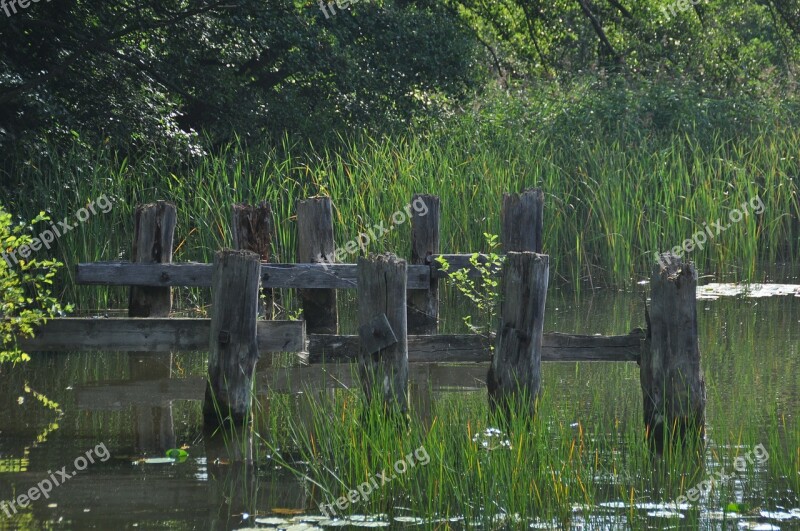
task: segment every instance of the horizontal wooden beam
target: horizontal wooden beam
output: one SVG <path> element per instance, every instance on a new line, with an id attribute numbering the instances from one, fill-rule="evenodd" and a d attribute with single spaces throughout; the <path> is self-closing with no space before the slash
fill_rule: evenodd
<path id="1" fill-rule="evenodd" d="M 76 266 L 76 282 L 80 284 L 101 285 L 146 286 L 166 287 L 171 286 L 198 287 L 211 287 L 211 264 L 201 263 L 141 264 L 126 262 L 98 262 L 96 263 L 81 263 Z M 353 289 L 357 287 L 356 264 L 281 264 L 261 263 L 262 288 L 308 288 Z M 408 271 L 407 289 L 428 289 L 430 284 L 431 267 L 424 265 L 409 265 Z"/>
<path id="2" fill-rule="evenodd" d="M 44 351 L 145 351 L 151 352 L 208 351 L 210 319 L 124 318 L 58 318 L 50 321 L 38 330 L 36 338 L 20 341 L 20 348 L 27 352 Z M 307 355 L 304 341 L 305 329 L 304 321 L 258 321 L 258 339 L 260 352 L 297 352 L 301 362 L 316 363 L 355 360 L 359 347 L 358 335 L 308 335 Z M 546 333 L 543 338 L 542 361 L 638 361 L 644 332 L 639 329 L 621 336 L 595 336 Z M 410 363 L 455 362 L 489 362 L 490 339 L 482 336 L 466 334 L 456 335 L 408 336 Z"/>
<path id="3" fill-rule="evenodd" d="M 37 330 L 34 338 L 20 341 L 20 348 L 25 351 L 134 351 L 157 352 L 184 351 L 207 351 L 209 347 L 210 319 L 177 318 L 58 318 L 49 321 Z M 257 338 L 260 352 L 294 352 L 303 353 L 301 360 L 305 360 L 305 321 L 257 321 Z"/>
<path id="4" fill-rule="evenodd" d="M 543 337 L 542 361 L 638 361 L 644 332 L 638 329 L 627 335 L 613 336 L 574 335 L 557 333 L 545 333 Z M 489 346 L 491 340 L 482 336 L 470 334 L 462 335 L 408 336 L 409 362 L 490 362 Z M 359 346 L 358 335 L 322 335 L 310 334 L 308 338 L 309 363 L 340 361 L 351 361 L 356 358 Z"/>

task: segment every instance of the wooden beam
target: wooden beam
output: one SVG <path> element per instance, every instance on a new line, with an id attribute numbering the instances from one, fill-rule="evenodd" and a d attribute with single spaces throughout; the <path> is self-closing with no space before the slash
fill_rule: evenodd
<path id="1" fill-rule="evenodd" d="M 76 282 L 80 284 L 109 285 L 211 287 L 211 264 L 200 263 L 146 264 L 133 264 L 129 262 L 98 262 L 96 263 L 81 263 L 76 266 Z M 357 264 L 316 264 L 261 264 L 262 286 L 269 288 L 309 288 L 356 289 L 357 281 Z M 428 289 L 430 285 L 431 268 L 425 265 L 408 266 L 407 289 Z"/>
<path id="2" fill-rule="evenodd" d="M 208 351 L 211 319 L 167 318 L 59 318 L 51 320 L 37 330 L 34 339 L 20 340 L 20 348 L 25 352 L 46 351 L 142 351 L 159 352 L 182 351 Z M 260 352 L 305 352 L 305 330 L 303 321 L 257 321 L 257 339 Z"/>
<path id="3" fill-rule="evenodd" d="M 638 362 L 642 341 L 646 335 L 640 328 L 627 335 L 611 336 L 577 335 L 557 333 L 544 333 L 542 344 L 542 361 L 554 362 L 601 361 L 624 362 Z M 454 362 L 489 362 L 489 349 L 492 339 L 474 334 L 457 335 L 408 336 L 409 363 Z M 308 363 L 355 361 L 360 343 L 357 335 L 327 335 L 309 334 L 308 339 Z"/>
<path id="4" fill-rule="evenodd" d="M 207 351 L 211 319 L 165 318 L 58 318 L 50 321 L 38 330 L 36 338 L 21 341 L 20 346 L 25 352 L 48 351 L 119 351 L 146 350 L 154 352 L 187 351 Z M 303 339 L 304 321 L 258 321 L 258 333 L 259 352 L 297 352 L 303 354 L 301 359 L 310 363 L 354 360 L 358 349 L 358 335 L 308 335 L 308 352 L 306 357 Z M 623 361 L 638 362 L 644 332 L 638 329 L 630 334 L 617 336 L 600 336 L 545 333 L 543 337 L 542 361 Z M 478 335 L 464 334 L 460 335 L 408 336 L 409 362 L 488 362 L 490 339 Z"/>

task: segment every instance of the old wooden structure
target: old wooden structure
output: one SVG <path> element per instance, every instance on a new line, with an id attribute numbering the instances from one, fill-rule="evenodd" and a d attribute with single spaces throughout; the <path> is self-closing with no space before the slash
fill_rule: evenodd
<path id="1" fill-rule="evenodd" d="M 172 236 L 176 219 L 174 205 L 163 202 L 137 207 L 133 261 L 78 264 L 76 274 L 77 283 L 131 286 L 130 317 L 106 319 L 60 318 L 51 321 L 20 346 L 27 351 L 84 350 L 167 352 L 189 350 L 209 351 L 209 368 L 205 411 L 207 420 L 246 422 L 256 361 L 262 355 L 277 352 L 295 352 L 301 365 L 357 361 L 365 396 L 407 411 L 409 365 L 430 362 L 490 363 L 486 380 L 491 408 L 507 412 L 511 400 L 527 397 L 519 406 L 533 414 L 541 386 L 541 361 L 615 361 L 640 363 L 646 431 L 654 439 L 703 433 L 705 392 L 699 361 L 695 300 L 696 274 L 692 266 L 672 257 L 667 268 L 656 264 L 651 281 L 652 299 L 647 332 L 640 329 L 618 336 L 585 336 L 543 332 L 550 257 L 542 253 L 543 193 L 538 188 L 503 197 L 501 241 L 506 255 L 500 274 L 502 295 L 500 321 L 495 337 L 438 334 L 438 283 L 449 276 L 436 259 L 441 255 L 450 265 L 450 271 L 466 268 L 476 275 L 468 254 L 440 254 L 440 206 L 438 196 L 416 195 L 411 199 L 427 207 L 411 214 L 411 256 L 408 262 L 390 254 L 358 258 L 358 264 L 335 263 L 331 199 L 323 196 L 297 202 L 298 263 L 273 263 L 274 221 L 269 204 L 233 206 L 232 225 L 236 250 L 219 251 L 213 263 L 171 263 Z M 211 287 L 212 319 L 169 318 L 173 286 Z M 340 289 L 358 289 L 359 335 L 339 335 L 336 293 Z M 305 317 L 302 321 L 272 321 L 272 289 L 298 289 Z M 489 341 L 494 341 L 495 355 L 490 357 Z"/>

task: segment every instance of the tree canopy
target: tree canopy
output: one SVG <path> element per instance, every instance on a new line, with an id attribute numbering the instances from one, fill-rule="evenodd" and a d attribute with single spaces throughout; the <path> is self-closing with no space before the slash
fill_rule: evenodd
<path id="1" fill-rule="evenodd" d="M 693 83 L 700 92 L 765 94 L 793 91 L 800 33 L 800 3 L 796 0 L 627 1 L 623 0 L 447 0 L 443 2 L 403 0 L 362 0 L 327 16 L 316 3 L 287 0 L 126 0 L 115 2 L 76 0 L 30 3 L 24 10 L 16 0 L 13 10 L 0 11 L 0 146 L 6 155 L 16 148 L 34 149 L 41 139 L 109 143 L 122 151 L 192 147 L 199 134 L 216 146 L 234 139 L 253 139 L 288 134 L 317 141 L 357 128 L 383 133 L 417 120 L 436 118 L 455 111 L 492 82 L 504 87 L 543 80 L 564 84 L 586 75 L 602 80 L 618 76 L 660 83 Z"/>

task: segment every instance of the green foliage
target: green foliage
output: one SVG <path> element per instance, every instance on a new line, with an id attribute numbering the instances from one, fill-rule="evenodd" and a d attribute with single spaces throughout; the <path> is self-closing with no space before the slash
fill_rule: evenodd
<path id="1" fill-rule="evenodd" d="M 481 326 L 475 325 L 471 314 L 463 316 L 464 325 L 474 333 L 491 333 L 497 316 L 501 295 L 498 289 L 497 275 L 505 258 L 499 254 L 499 236 L 483 233 L 488 248 L 486 254 L 474 253 L 470 256 L 470 263 L 477 275 L 477 279 L 471 274 L 471 269 L 465 268 L 449 272 L 451 266 L 443 256 L 437 256 L 436 260 L 441 266 L 442 271 L 448 272 L 450 282 L 464 295 L 473 302 L 480 313 L 480 321 L 488 324 Z"/>
<path id="2" fill-rule="evenodd" d="M 189 160 L 202 154 L 200 138 L 216 148 L 235 139 L 248 142 L 286 133 L 320 141 L 335 139 L 338 133 L 356 128 L 384 132 L 403 126 L 415 116 L 423 118 L 450 111 L 476 82 L 481 69 L 476 57 L 476 45 L 458 19 L 435 3 L 428 5 L 366 1 L 327 20 L 316 3 L 288 0 L 250 0 L 178 2 L 156 0 L 112 2 L 79 0 L 35 5 L 10 17 L 0 13 L 0 146 L 6 156 L 17 149 L 23 156 L 49 148 L 40 139 L 56 140 L 61 146 L 77 143 L 112 146 L 119 151 L 148 158 L 167 151 Z"/>
<path id="3" fill-rule="evenodd" d="M 35 327 L 44 323 L 49 319 L 72 309 L 70 304 L 63 308 L 51 293 L 51 286 L 57 271 L 63 264 L 55 260 L 19 259 L 19 264 L 13 267 L 7 260 L 0 259 L 0 363 L 10 362 L 14 364 L 30 360 L 29 356 L 19 349 L 17 343 L 18 338 L 28 338 L 33 337 Z M 0 249 L 9 253 L 17 250 L 33 241 L 33 237 L 27 232 L 25 224 L 12 225 L 12 216 L 0 207 Z M 42 212 L 32 220 L 31 225 L 50 219 Z M 43 402 L 48 408 L 53 404 Z M 33 395 L 41 400 L 37 393 Z"/>
<path id="4" fill-rule="evenodd" d="M 758 195 L 767 207 L 761 215 L 751 215 L 689 255 L 701 272 L 727 280 L 761 280 L 765 264 L 800 261 L 797 160 L 792 154 L 800 140 L 797 104 L 691 96 L 691 88 L 619 82 L 609 91 L 596 84 L 576 84 L 569 93 L 525 91 L 493 95 L 482 105 L 435 128 L 416 128 L 403 135 L 376 137 L 355 133 L 342 139 L 346 147 L 339 151 L 284 142 L 283 146 L 231 144 L 176 171 L 181 161 L 158 153 L 150 160 L 127 160 L 108 150 L 74 146 L 59 157 L 38 156 L 17 165 L 0 188 L 0 201 L 29 219 L 46 207 L 54 219 L 80 208 L 86 199 L 107 194 L 115 208 L 100 220 L 91 220 L 59 239 L 52 255 L 67 265 L 62 271 L 64 293 L 71 301 L 80 296 L 84 307 L 114 307 L 126 304 L 127 292 L 122 288 L 78 287 L 67 277 L 78 262 L 129 259 L 133 212 L 136 205 L 163 199 L 179 204 L 174 261 L 212 261 L 215 250 L 230 244 L 230 204 L 269 200 L 277 218 L 276 261 L 293 262 L 296 248 L 295 201 L 325 193 L 333 199 L 336 242 L 346 242 L 408 203 L 414 192 L 439 194 L 442 205 L 442 249 L 448 253 L 470 253 L 484 246 L 484 232 L 499 234 L 501 194 L 539 185 L 546 192 L 543 240 L 552 258 L 553 283 L 628 286 L 649 274 L 654 252 L 672 249 L 698 230 Z M 410 238 L 405 227 L 397 227 L 369 249 L 408 255 Z M 202 307 L 205 295 L 202 290 L 177 290 L 176 309 Z"/>

